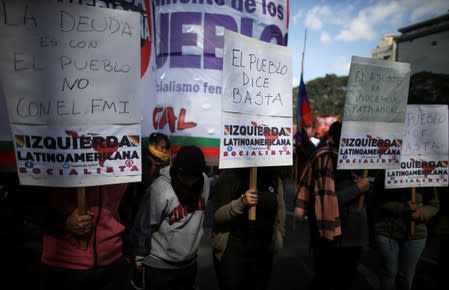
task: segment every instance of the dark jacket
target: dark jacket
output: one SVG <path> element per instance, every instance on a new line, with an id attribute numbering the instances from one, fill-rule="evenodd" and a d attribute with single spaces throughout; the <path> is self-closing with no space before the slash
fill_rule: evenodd
<path id="1" fill-rule="evenodd" d="M 376 209 L 375 213 L 376 225 L 376 234 L 395 239 L 425 239 L 427 236 L 427 222 L 438 213 L 440 205 L 436 192 L 431 188 L 416 188 L 416 202 L 420 212 L 421 218 L 415 222 L 415 228 L 413 236 L 410 229 L 411 222 L 408 210 L 407 203 L 411 198 L 411 188 L 384 189 L 383 183 L 384 181 L 384 175 L 376 179 L 375 193 L 376 201 Z"/>
<path id="2" fill-rule="evenodd" d="M 249 173 L 242 174 L 246 170 L 249 172 L 249 168 L 240 170 L 224 170 L 220 175 L 214 187 L 212 198 L 214 205 L 214 221 L 212 237 L 212 245 L 214 250 L 214 254 L 217 259 L 221 259 L 227 246 L 232 224 L 239 221 L 243 214 L 245 218 L 248 216 L 248 209 L 243 203 L 240 197 L 248 187 Z M 286 212 L 285 208 L 284 195 L 281 179 L 277 177 L 277 212 L 273 228 L 273 234 L 271 247 L 273 252 L 276 252 L 282 248 L 285 234 L 285 216 Z"/>

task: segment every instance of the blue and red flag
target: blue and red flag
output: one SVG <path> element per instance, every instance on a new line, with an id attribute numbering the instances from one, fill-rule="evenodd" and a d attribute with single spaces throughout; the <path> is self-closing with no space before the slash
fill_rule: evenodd
<path id="1" fill-rule="evenodd" d="M 301 73 L 300 83 L 298 92 L 297 107 L 296 113 L 297 127 L 298 132 L 303 128 L 304 128 L 312 126 L 313 120 L 312 112 L 311 109 L 303 78 L 303 74 Z"/>

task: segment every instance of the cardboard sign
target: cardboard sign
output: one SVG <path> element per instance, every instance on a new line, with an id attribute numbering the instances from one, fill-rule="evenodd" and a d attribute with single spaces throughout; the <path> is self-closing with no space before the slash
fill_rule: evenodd
<path id="1" fill-rule="evenodd" d="M 353 56 L 348 81 L 348 86 L 344 110 L 337 168 L 342 169 L 382 169 L 398 167 L 399 165 L 406 108 L 410 77 L 410 64 L 359 57 Z"/>
<path id="2" fill-rule="evenodd" d="M 252 39 L 230 31 L 225 31 L 225 43 L 223 77 L 223 107 L 222 124 L 223 130 L 220 146 L 219 168 L 271 166 L 292 165 L 292 102 L 291 79 L 291 52 L 288 48 Z"/>

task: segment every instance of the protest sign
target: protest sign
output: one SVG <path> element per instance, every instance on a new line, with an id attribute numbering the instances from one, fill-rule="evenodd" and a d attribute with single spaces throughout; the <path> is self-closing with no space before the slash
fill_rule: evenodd
<path id="1" fill-rule="evenodd" d="M 410 64 L 388 61 L 353 56 L 348 81 L 348 85 L 345 103 L 337 167 L 339 169 L 380 169 L 399 167 L 402 138 L 410 77 Z"/>
<path id="2" fill-rule="evenodd" d="M 214 157 L 217 164 L 220 142 L 222 105 L 221 100 L 224 89 L 222 85 L 224 30 L 230 30 L 261 41 L 274 43 L 278 45 L 286 45 L 287 41 L 288 15 L 288 1 L 282 0 L 258 1 L 237 1 L 225 0 L 221 1 L 156 1 L 154 17 L 156 41 L 155 48 L 155 60 L 157 69 L 156 92 L 156 97 L 151 100 L 149 116 L 153 129 L 161 130 L 170 136 L 171 142 L 175 147 L 186 144 L 194 144 L 200 146 L 207 157 Z M 291 82 L 287 86 L 291 91 Z"/>
<path id="3" fill-rule="evenodd" d="M 67 130 L 62 128 L 52 128 L 44 126 L 35 126 L 13 125 L 14 139 L 16 151 L 16 161 L 21 184 L 38 185 L 46 186 L 50 184 L 54 186 L 68 187 L 87 186 L 103 184 L 123 183 L 127 176 L 134 177 L 140 176 L 140 125 L 120 126 L 108 126 L 83 128 Z"/>
<path id="4" fill-rule="evenodd" d="M 292 101 L 291 78 L 291 52 L 288 48 L 256 40 L 231 31 L 225 30 L 224 64 L 223 65 L 223 94 L 222 137 L 220 141 L 220 151 L 219 168 L 272 166 L 292 165 Z"/>
<path id="5" fill-rule="evenodd" d="M 70 174 L 59 180 L 48 174 L 31 174 L 43 170 L 46 165 L 34 157 L 50 154 L 57 156 L 69 156 L 67 150 L 75 150 L 62 142 L 69 132 L 77 132 L 77 136 L 71 139 L 74 145 L 78 142 L 86 143 L 85 134 L 103 137 L 114 136 L 119 139 L 125 136 L 134 136 L 132 149 L 140 153 L 141 114 L 139 39 L 139 17 L 137 13 L 47 2 L 19 1 L 2 1 L 0 17 L 0 38 L 5 40 L 5 48 L 0 55 L 0 69 L 2 85 L 6 100 L 9 118 L 16 147 L 16 156 L 20 183 L 30 185 L 67 186 L 96 185 L 140 180 L 140 156 L 133 155 L 129 160 L 116 159 L 113 167 L 128 166 L 133 167 L 133 172 L 108 174 L 103 176 L 114 176 L 114 181 L 87 174 L 82 179 Z M 78 171 L 89 170 L 93 162 L 102 168 L 101 157 L 94 160 L 89 159 L 89 164 L 66 159 L 61 166 L 66 169 L 76 167 Z M 27 146 L 27 156 L 35 156 L 26 160 L 18 160 L 24 153 L 19 141 L 21 135 L 51 143 Z M 108 135 L 99 130 L 106 125 L 111 126 L 115 130 Z M 91 149 L 105 150 L 104 145 L 91 144 Z M 108 150 L 112 150 L 118 145 L 113 142 L 106 142 Z M 57 144 L 54 148 L 47 148 L 53 141 Z M 87 157 L 87 152 L 73 152 Z M 47 152 L 44 148 L 54 151 Z"/>
<path id="6" fill-rule="evenodd" d="M 141 122 L 141 103 L 138 90 L 140 69 L 139 56 L 135 53 L 139 51 L 139 28 L 137 14 L 123 11 L 102 9 L 82 6 L 55 4 L 43 5 L 39 3 L 7 1 L 4 6 L 3 17 L 0 28 L 1 37 L 5 40 L 6 49 L 1 52 L 2 71 L 1 78 L 7 102 L 9 119 L 12 123 L 56 125 L 81 125 L 118 123 L 127 124 Z"/>
<path id="7" fill-rule="evenodd" d="M 80 0 L 75 3 L 88 7 L 95 6 L 114 9 L 136 11 L 140 13 L 141 67 L 141 83 L 143 102 L 141 109 L 143 114 L 142 131 L 143 136 L 148 136 L 156 130 L 169 134 L 174 152 L 182 145 L 191 144 L 199 146 L 205 154 L 208 164 L 218 164 L 220 128 L 221 101 L 222 87 L 221 83 L 224 36 L 224 29 L 229 29 L 257 39 L 282 45 L 287 45 L 288 17 L 288 0 L 252 1 L 204 1 L 199 2 L 183 1 L 155 1 L 153 8 L 151 1 L 118 1 L 106 0 L 102 1 Z M 8 152 L 9 144 L 12 140 L 8 131 L 0 137 L 0 153 Z M 6 113 L 6 109 L 0 108 L 0 112 Z M 62 1 L 54 0 L 54 3 Z"/>
<path id="8" fill-rule="evenodd" d="M 448 109 L 447 105 L 408 105 L 405 120 L 405 130 L 402 147 L 400 166 L 398 169 L 390 169 L 385 171 L 385 188 L 427 187 L 442 186 L 448 187 Z"/>

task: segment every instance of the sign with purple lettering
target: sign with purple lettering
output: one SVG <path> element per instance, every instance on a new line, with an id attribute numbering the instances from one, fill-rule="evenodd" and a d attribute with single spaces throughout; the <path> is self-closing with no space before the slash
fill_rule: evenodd
<path id="1" fill-rule="evenodd" d="M 342 125 L 341 137 L 339 141 L 339 149 L 337 169 L 383 169 L 394 168 L 399 166 L 405 115 L 407 103 L 410 77 L 410 64 L 353 56 L 349 74 Z"/>
<path id="2" fill-rule="evenodd" d="M 272 166 L 285 166 L 292 165 L 292 136 L 291 132 L 292 124 L 291 50 L 288 48 L 264 42 L 227 30 L 225 30 L 225 43 L 223 72 L 222 121 L 222 136 L 220 140 L 220 149 L 219 168 Z"/>
<path id="3" fill-rule="evenodd" d="M 14 142 L 16 150 L 16 161 L 20 184 L 47 186 L 76 187 L 104 184 L 122 183 L 128 180 L 140 178 L 141 173 L 140 142 L 140 135 L 136 134 L 140 129 L 140 125 L 89 127 L 77 128 L 73 127 L 65 128 L 51 128 L 44 126 L 36 126 L 12 125 Z"/>
<path id="4" fill-rule="evenodd" d="M 0 75 L 15 147 L 16 163 L 21 184 L 69 187 L 140 181 L 140 144 L 142 113 L 140 85 L 140 19 L 138 13 L 66 4 L 37 1 L 0 1 L 0 38 L 3 46 L 0 55 Z M 88 156 L 82 152 L 71 152 L 74 148 L 66 144 L 85 144 L 86 137 L 67 139 L 66 132 L 75 132 L 70 127 L 93 136 L 131 136 L 139 141 L 134 143 L 137 155 L 130 158 L 105 158 L 115 164 L 111 167 L 120 168 L 125 161 L 133 166 L 133 170 L 115 170 L 112 175 L 98 159 L 92 160 L 87 157 L 73 160 L 69 156 Z M 105 152 L 117 147 L 117 143 L 106 141 L 101 146 L 95 137 L 90 147 Z M 20 147 L 18 136 L 31 136 L 25 147 Z M 114 129 L 114 135 L 102 135 L 106 125 Z M 98 174 L 91 174 L 92 162 L 96 163 Z M 75 172 L 86 172 L 81 179 Z M 49 165 L 53 162 L 57 168 Z"/>
<path id="5" fill-rule="evenodd" d="M 405 126 L 401 155 L 400 168 L 386 170 L 385 175 L 385 188 L 395 188 L 448 186 L 448 105 L 408 105 L 406 113 Z"/>
<path id="6" fill-rule="evenodd" d="M 285 118 L 279 118 L 256 115 L 251 115 L 228 113 L 223 113 L 223 134 L 221 141 L 219 168 L 259 167 L 264 166 L 291 166 L 293 158 L 292 143 L 292 124 L 291 119 Z"/>
<path id="7" fill-rule="evenodd" d="M 217 152 L 213 157 L 218 158 L 219 141 L 221 129 L 221 114 L 222 110 L 221 97 L 223 93 L 222 80 L 224 37 L 224 30 L 230 30 L 255 39 L 273 44 L 285 46 L 287 42 L 288 18 L 288 0 L 222 0 L 220 1 L 154 1 L 155 13 L 155 59 L 157 70 L 156 92 L 157 98 L 152 99 L 152 120 L 153 128 L 162 130 L 169 134 L 173 143 L 178 144 L 186 142 L 204 147 L 212 147 L 207 152 Z M 291 83 L 285 87 L 291 88 Z"/>

